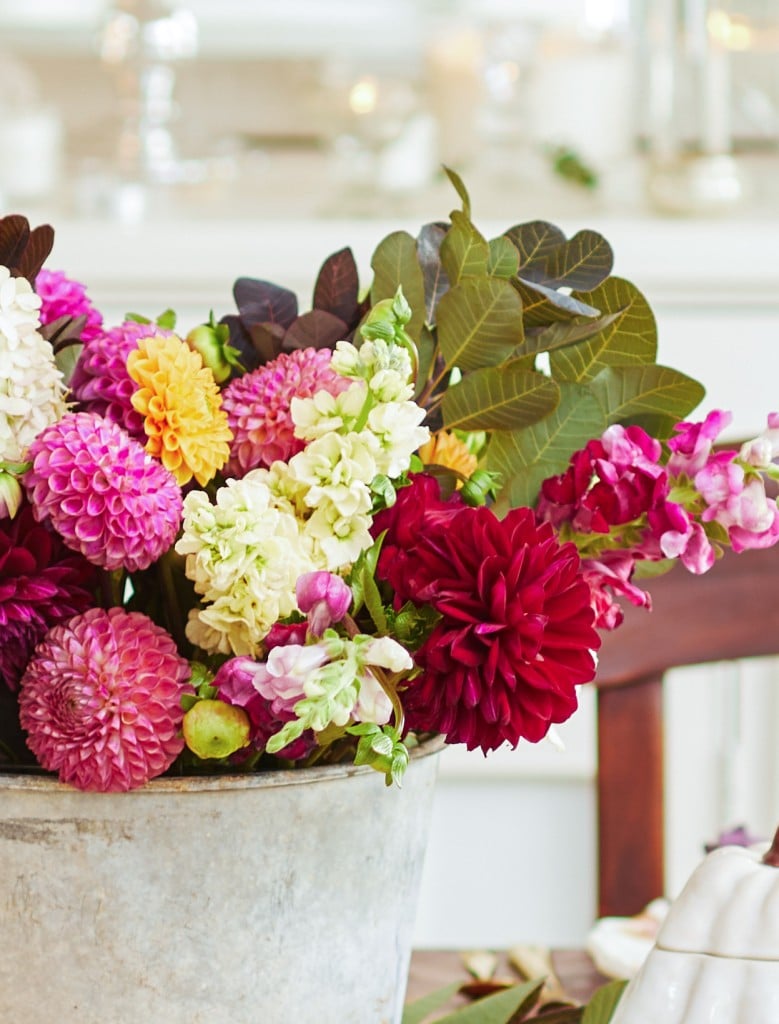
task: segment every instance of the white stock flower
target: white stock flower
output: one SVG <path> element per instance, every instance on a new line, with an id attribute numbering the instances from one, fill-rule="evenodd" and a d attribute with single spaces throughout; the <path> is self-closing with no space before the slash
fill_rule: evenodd
<path id="1" fill-rule="evenodd" d="M 332 503 L 326 503 L 315 510 L 305 525 L 304 532 L 315 544 L 315 559 L 318 563 L 318 567 L 334 572 L 354 562 L 362 551 L 370 547 L 373 542 L 370 530 L 372 520 L 370 515 L 366 513 L 343 517 Z"/>
<path id="2" fill-rule="evenodd" d="M 272 494 L 262 471 L 255 471 L 240 479 L 233 479 L 217 491 L 216 504 L 212 505 L 204 492 L 194 490 L 185 498 L 182 536 L 176 545 L 176 551 L 186 556 L 186 575 L 208 604 L 187 625 L 187 635 L 206 650 L 226 652 L 225 645 L 236 654 L 254 654 L 274 622 L 296 610 L 295 584 L 299 575 L 317 568 L 312 557 L 312 544 L 301 532 L 301 524 L 288 502 Z"/>
<path id="3" fill-rule="evenodd" d="M 379 471 L 393 479 L 408 469 L 411 455 L 429 439 L 430 433 L 428 427 L 420 425 L 426 412 L 415 402 L 406 402 L 381 404 L 374 407 L 368 416 L 368 427 L 377 439 L 382 452 L 376 459 Z"/>
<path id="4" fill-rule="evenodd" d="M 290 411 L 295 427 L 295 436 L 303 440 L 313 440 L 331 433 L 347 433 L 359 417 L 367 397 L 367 388 L 363 381 L 357 381 L 335 397 L 326 391 L 319 391 L 309 398 L 293 398 L 290 405 Z"/>
<path id="5" fill-rule="evenodd" d="M 312 508 L 318 507 L 324 499 L 334 502 L 344 516 L 371 509 L 371 500 L 368 488 L 377 473 L 377 457 L 380 452 L 379 445 L 372 433 L 366 431 L 358 434 L 328 434 L 316 439 L 290 460 L 289 469 L 291 478 L 307 488 L 305 503 Z"/>
<path id="6" fill-rule="evenodd" d="M 0 461 L 22 461 L 31 442 L 44 428 L 58 421 L 68 409 L 64 399 L 65 389 L 62 374 L 56 366 L 51 345 L 37 332 L 40 301 L 24 278 L 12 278 L 6 267 L 0 267 Z"/>

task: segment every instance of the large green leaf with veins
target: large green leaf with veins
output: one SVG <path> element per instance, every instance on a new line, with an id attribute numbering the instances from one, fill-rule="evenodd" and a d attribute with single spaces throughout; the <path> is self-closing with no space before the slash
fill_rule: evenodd
<path id="1" fill-rule="evenodd" d="M 610 424 L 621 423 L 635 423 L 660 436 L 666 436 L 673 424 L 693 411 L 705 397 L 705 390 L 699 382 L 674 369 L 655 364 L 649 365 L 608 367 L 600 372 L 590 383 L 590 388 L 601 404 Z"/>
<path id="2" fill-rule="evenodd" d="M 447 368 L 457 367 L 463 372 L 502 362 L 510 357 L 523 340 L 522 304 L 512 285 L 501 278 L 466 278 L 449 290 L 440 300 L 437 313 L 438 344 Z"/>
<path id="3" fill-rule="evenodd" d="M 537 423 L 522 430 L 495 433 L 491 438 L 486 454 L 487 468 L 501 474 L 502 484 L 499 500 L 500 508 L 535 504 L 541 484 L 546 477 L 564 471 L 573 452 L 583 447 L 590 439 L 600 436 L 608 424 L 607 418 L 597 398 L 586 385 L 562 382 L 560 386 L 560 402 L 552 413 Z"/>
<path id="4" fill-rule="evenodd" d="M 466 430 L 515 430 L 536 422 L 552 412 L 559 402 L 559 389 L 556 383 L 545 375 L 528 370 L 522 361 L 478 370 L 469 373 L 457 384 L 448 388 L 444 395 L 442 409 L 445 427 Z"/>
<path id="5" fill-rule="evenodd" d="M 590 381 L 605 367 L 614 365 L 645 364 L 654 362 L 657 352 L 657 329 L 654 315 L 644 296 L 632 283 L 613 276 L 592 292 L 575 293 L 572 297 L 597 307 L 603 315 L 618 314 L 604 329 L 585 341 L 554 352 L 551 357 L 552 375 L 558 379 L 576 381 Z"/>
<path id="6" fill-rule="evenodd" d="M 386 237 L 375 250 L 371 262 L 374 278 L 371 288 L 371 303 L 375 304 L 381 300 L 394 297 L 398 287 L 402 287 L 404 295 L 412 311 L 412 318 L 406 328 L 410 336 L 415 340 L 419 338 L 425 319 L 425 285 L 422 270 L 417 259 L 417 244 L 415 239 L 405 231 L 397 231 Z"/>

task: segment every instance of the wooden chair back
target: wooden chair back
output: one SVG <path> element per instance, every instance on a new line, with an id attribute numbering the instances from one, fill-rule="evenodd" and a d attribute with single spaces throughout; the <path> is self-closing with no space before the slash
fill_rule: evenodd
<path id="1" fill-rule="evenodd" d="M 622 626 L 604 636 L 596 682 L 598 689 L 598 916 L 633 915 L 664 892 L 663 676 L 671 668 L 779 654 L 779 545 L 770 549 L 725 555 L 705 576 L 693 576 L 680 566 L 646 585 L 652 596 L 652 611 L 628 607 Z"/>

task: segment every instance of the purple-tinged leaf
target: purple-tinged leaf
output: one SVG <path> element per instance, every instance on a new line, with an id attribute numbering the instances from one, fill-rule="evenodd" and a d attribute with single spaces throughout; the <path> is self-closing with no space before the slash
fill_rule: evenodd
<path id="1" fill-rule="evenodd" d="M 359 294 L 359 282 L 357 266 L 351 249 L 347 247 L 329 256 L 322 265 L 316 281 L 313 297 L 313 308 L 322 310 L 335 316 L 348 325 L 354 324 L 357 317 Z"/>
<path id="2" fill-rule="evenodd" d="M 265 364 L 275 359 L 281 352 L 286 331 L 280 324 L 266 323 L 248 324 L 248 331 L 252 345 L 259 358 L 260 364 Z"/>
<path id="3" fill-rule="evenodd" d="M 28 220 L 20 215 L 14 214 L 0 218 L 0 264 L 8 268 L 13 272 L 18 266 L 23 256 L 24 250 L 30 237 L 30 230 Z"/>
<path id="4" fill-rule="evenodd" d="M 423 226 L 417 238 L 417 257 L 423 273 L 425 296 L 425 309 L 426 323 L 431 326 L 435 325 L 436 308 L 441 297 L 450 288 L 450 282 L 441 262 L 440 253 L 441 244 L 447 232 L 449 225 L 440 223 L 430 223 Z"/>
<path id="5" fill-rule="evenodd" d="M 266 281 L 249 278 L 239 278 L 234 284 L 233 295 L 241 317 L 247 323 L 272 323 L 281 325 L 285 330 L 293 323 L 298 313 L 298 304 L 296 295 L 291 291 Z"/>
<path id="6" fill-rule="evenodd" d="M 42 267 L 52 250 L 54 241 L 54 230 L 50 225 L 46 224 L 37 227 L 31 232 L 18 266 L 20 274 L 29 281 L 34 284 L 36 278 Z"/>
<path id="7" fill-rule="evenodd" d="M 220 324 L 227 326 L 229 333 L 229 344 L 240 353 L 240 363 L 250 371 L 260 365 L 260 357 L 253 344 L 251 336 L 238 315 L 227 315 L 220 320 Z"/>
<path id="8" fill-rule="evenodd" d="M 309 348 L 334 348 L 337 341 L 345 339 L 349 330 L 348 325 L 341 319 L 321 309 L 315 309 L 300 316 L 292 325 L 284 337 L 284 350 L 288 351 L 296 349 Z"/>

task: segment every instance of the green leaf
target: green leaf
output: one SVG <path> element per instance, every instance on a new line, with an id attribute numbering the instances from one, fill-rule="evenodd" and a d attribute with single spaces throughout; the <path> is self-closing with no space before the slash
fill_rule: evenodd
<path id="1" fill-rule="evenodd" d="M 589 439 L 600 436 L 607 425 L 606 417 L 598 400 L 585 385 L 562 383 L 560 387 L 560 402 L 553 413 L 537 423 L 522 430 L 493 433 L 486 455 L 487 468 L 502 474 L 504 486 L 499 497 L 499 507 L 533 506 L 536 502 L 541 484 L 546 477 L 560 473 L 567 467 L 571 454 L 585 445 Z"/>
<path id="2" fill-rule="evenodd" d="M 405 1006 L 402 1018 L 401 1024 L 421 1024 L 432 1013 L 451 999 L 459 990 L 461 986 L 461 982 L 454 982 Z"/>
<path id="3" fill-rule="evenodd" d="M 498 364 L 510 356 L 524 338 L 521 303 L 512 285 L 498 278 L 474 278 L 465 280 L 453 287 L 441 298 L 438 309 L 438 342 L 447 367 L 457 367 L 464 372 L 485 366 Z"/>
<path id="4" fill-rule="evenodd" d="M 618 314 L 607 327 L 588 340 L 552 354 L 552 374 L 557 379 L 584 381 L 591 380 L 605 367 L 610 365 L 645 364 L 654 362 L 657 352 L 657 332 L 655 318 L 643 294 L 630 282 L 620 278 L 613 277 L 592 292 L 574 293 L 577 299 L 597 306 L 605 314 Z"/>
<path id="5" fill-rule="evenodd" d="M 628 982 L 623 980 L 613 981 L 598 989 L 585 1008 L 581 1024 L 608 1024 Z"/>
<path id="6" fill-rule="evenodd" d="M 598 317 L 600 310 L 581 301 L 575 297 L 566 293 L 557 291 L 541 284 L 526 280 L 521 276 L 512 282 L 523 302 L 525 327 L 544 327 L 557 321 L 566 321 L 576 317 Z"/>
<path id="7" fill-rule="evenodd" d="M 451 285 L 458 283 L 462 278 L 486 276 L 490 253 L 489 244 L 465 215 L 458 210 L 451 214 L 452 224 L 440 246 L 440 258 Z"/>
<path id="8" fill-rule="evenodd" d="M 503 235 L 489 241 L 489 254 L 487 266 L 488 275 L 507 279 L 511 279 L 517 275 L 519 267 L 519 254 L 516 248 L 510 240 Z"/>
<path id="9" fill-rule="evenodd" d="M 610 245 L 603 236 L 591 229 L 578 232 L 569 240 L 546 251 L 522 266 L 522 277 L 551 288 L 594 289 L 608 278 L 613 266 L 613 252 Z"/>
<path id="10" fill-rule="evenodd" d="M 618 317 L 619 312 L 602 317 L 583 319 L 577 318 L 569 322 L 558 321 L 540 330 L 536 329 L 531 333 L 526 332 L 525 341 L 522 347 L 522 353 L 537 353 L 543 351 L 549 351 L 567 346 L 591 337 L 606 328 Z"/>
<path id="11" fill-rule="evenodd" d="M 406 326 L 409 335 L 416 341 L 420 335 L 425 319 L 425 290 L 423 274 L 417 259 L 416 240 L 406 231 L 397 231 L 387 236 L 374 251 L 371 263 L 374 274 L 374 278 L 371 288 L 371 304 L 375 306 L 380 300 L 394 298 L 399 285 L 412 311 L 412 318 Z"/>
<path id="12" fill-rule="evenodd" d="M 566 240 L 565 235 L 561 229 L 551 223 L 543 221 L 532 221 L 509 228 L 504 234 L 512 242 L 519 252 L 521 267 L 530 266 L 541 261 L 556 250 L 560 245 L 564 245 Z"/>
<path id="13" fill-rule="evenodd" d="M 525 369 L 522 363 L 511 363 L 477 370 L 466 375 L 460 383 L 451 387 L 445 392 L 442 403 L 443 420 L 448 429 L 477 430 L 515 430 L 536 422 L 553 411 L 559 400 L 559 389 L 556 383 L 545 375 Z"/>
<path id="14" fill-rule="evenodd" d="M 361 575 L 361 580 L 365 605 L 371 617 L 379 635 L 386 635 L 388 631 L 386 615 L 380 593 L 373 574 L 368 567 L 364 564 Z"/>
<path id="15" fill-rule="evenodd" d="M 652 363 L 644 365 L 606 367 L 590 382 L 590 388 L 599 400 L 610 423 L 633 423 L 662 425 L 681 421 L 699 405 L 705 395 L 705 390 L 701 384 L 677 370 Z M 660 436 L 667 436 L 668 431 L 662 431 Z"/>
<path id="16" fill-rule="evenodd" d="M 471 216 L 471 206 L 469 194 L 463 181 L 459 174 L 451 168 L 444 166 L 443 170 L 456 190 L 462 202 L 463 212 L 469 220 Z"/>
<path id="17" fill-rule="evenodd" d="M 417 344 L 418 359 L 419 363 L 415 387 L 415 401 L 419 397 L 431 376 L 436 349 L 436 340 L 426 326 L 421 334 Z"/>
<path id="18" fill-rule="evenodd" d="M 478 1000 L 470 1005 L 454 1011 L 435 1024 L 509 1024 L 516 1018 L 521 1019 L 536 1003 L 546 979 L 542 978 L 513 986 Z"/>

